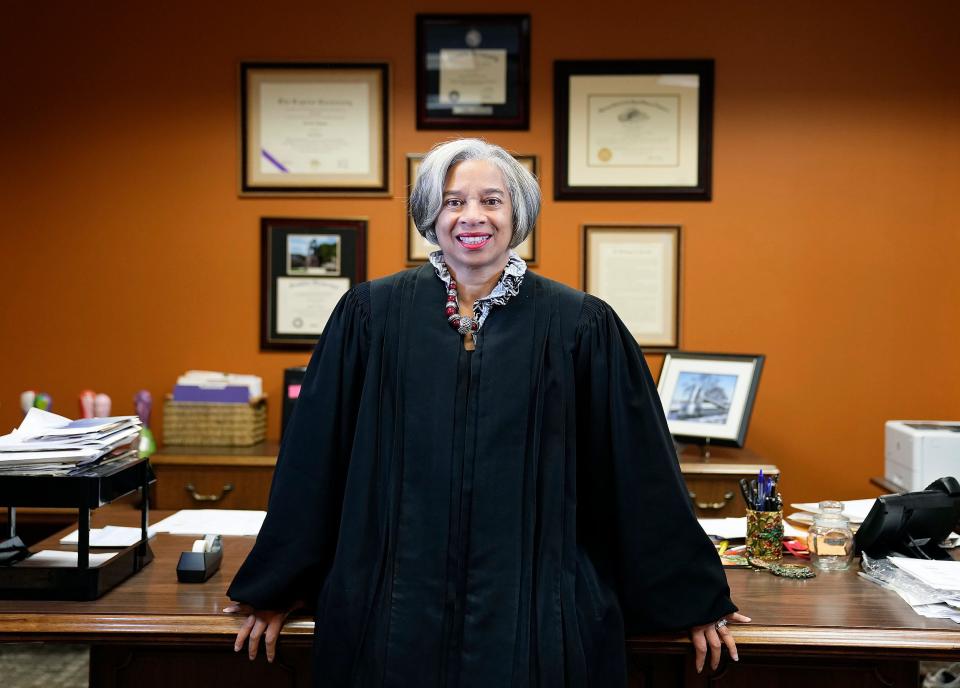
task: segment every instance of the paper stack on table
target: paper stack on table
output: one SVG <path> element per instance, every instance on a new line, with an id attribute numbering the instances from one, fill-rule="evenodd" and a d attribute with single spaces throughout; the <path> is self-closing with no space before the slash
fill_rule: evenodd
<path id="1" fill-rule="evenodd" d="M 843 501 L 843 515 L 854 525 L 859 525 L 864 521 L 876 499 L 875 498 Z M 815 516 L 819 511 L 819 503 L 794 503 L 789 505 L 800 511 L 787 516 L 790 520 L 807 525 L 812 524 Z"/>
<path id="2" fill-rule="evenodd" d="M 126 547 L 139 543 L 141 537 L 141 529 L 137 527 L 108 526 L 100 529 L 94 528 L 89 530 L 89 547 L 115 548 Z M 79 530 L 75 530 L 58 540 L 63 545 L 76 545 L 79 541 Z M 156 526 L 148 526 L 148 538 L 152 538 L 156 533 Z"/>
<path id="3" fill-rule="evenodd" d="M 919 614 L 929 618 L 945 618 L 960 623 L 960 561 L 929 560 L 895 557 L 872 559 L 867 555 L 862 554 L 862 576 L 895 592 Z"/>
<path id="4" fill-rule="evenodd" d="M 159 532 L 169 533 L 175 535 L 204 535 L 211 534 L 241 536 L 254 536 L 258 534 L 266 515 L 266 511 L 213 509 L 197 509 L 195 510 L 181 510 L 155 524 L 151 528 Z"/>
<path id="5" fill-rule="evenodd" d="M 108 457 L 115 458 L 135 453 L 142 424 L 137 416 L 121 416 L 72 420 L 34 407 L 30 409 L 19 427 L 9 434 L 0 437 L 0 472 L 33 473 L 65 473 L 79 466 L 91 464 Z"/>

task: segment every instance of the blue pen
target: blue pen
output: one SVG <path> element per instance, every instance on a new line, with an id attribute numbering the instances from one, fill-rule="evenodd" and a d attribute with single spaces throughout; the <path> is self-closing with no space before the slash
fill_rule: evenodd
<path id="1" fill-rule="evenodd" d="M 762 511 L 764 506 L 765 492 L 765 487 L 762 467 L 759 471 L 757 483 L 757 499 L 756 510 Z"/>

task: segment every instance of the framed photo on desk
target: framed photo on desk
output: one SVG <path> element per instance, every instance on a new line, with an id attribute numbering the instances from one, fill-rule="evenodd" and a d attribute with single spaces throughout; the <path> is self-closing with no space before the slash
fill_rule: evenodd
<path id="1" fill-rule="evenodd" d="M 761 355 L 668 352 L 665 356 L 658 383 L 658 390 L 670 432 L 677 441 L 699 444 L 710 444 L 743 447 L 755 399 L 765 356 Z"/>
<path id="2" fill-rule="evenodd" d="M 366 279 L 366 243 L 367 223 L 365 219 L 316 219 L 262 218 L 261 223 L 261 305 L 260 345 L 263 350 L 308 350 L 314 346 L 340 298 L 353 286 Z"/>

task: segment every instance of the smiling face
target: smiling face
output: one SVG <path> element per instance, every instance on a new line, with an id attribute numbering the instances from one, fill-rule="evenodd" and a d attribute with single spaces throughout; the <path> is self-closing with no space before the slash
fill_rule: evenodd
<path id="1" fill-rule="evenodd" d="M 455 275 L 486 268 L 498 272 L 506 265 L 513 231 L 512 216 L 512 204 L 503 175 L 493 163 L 485 160 L 465 160 L 451 168 L 445 183 L 442 208 L 435 224 L 437 239 L 448 266 Z"/>

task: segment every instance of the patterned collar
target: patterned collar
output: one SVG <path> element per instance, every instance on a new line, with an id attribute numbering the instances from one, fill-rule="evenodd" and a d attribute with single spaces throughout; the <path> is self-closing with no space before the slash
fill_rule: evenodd
<path id="1" fill-rule="evenodd" d="M 474 316 L 478 323 L 478 331 L 482 326 L 494 306 L 504 306 L 512 297 L 517 295 L 527 269 L 526 263 L 515 251 L 511 250 L 508 255 L 508 262 L 499 280 L 488 295 L 476 300 L 473 306 Z M 428 259 L 435 269 L 438 276 L 448 287 L 452 279 L 443 258 L 443 252 L 439 250 L 431 253 Z"/>

